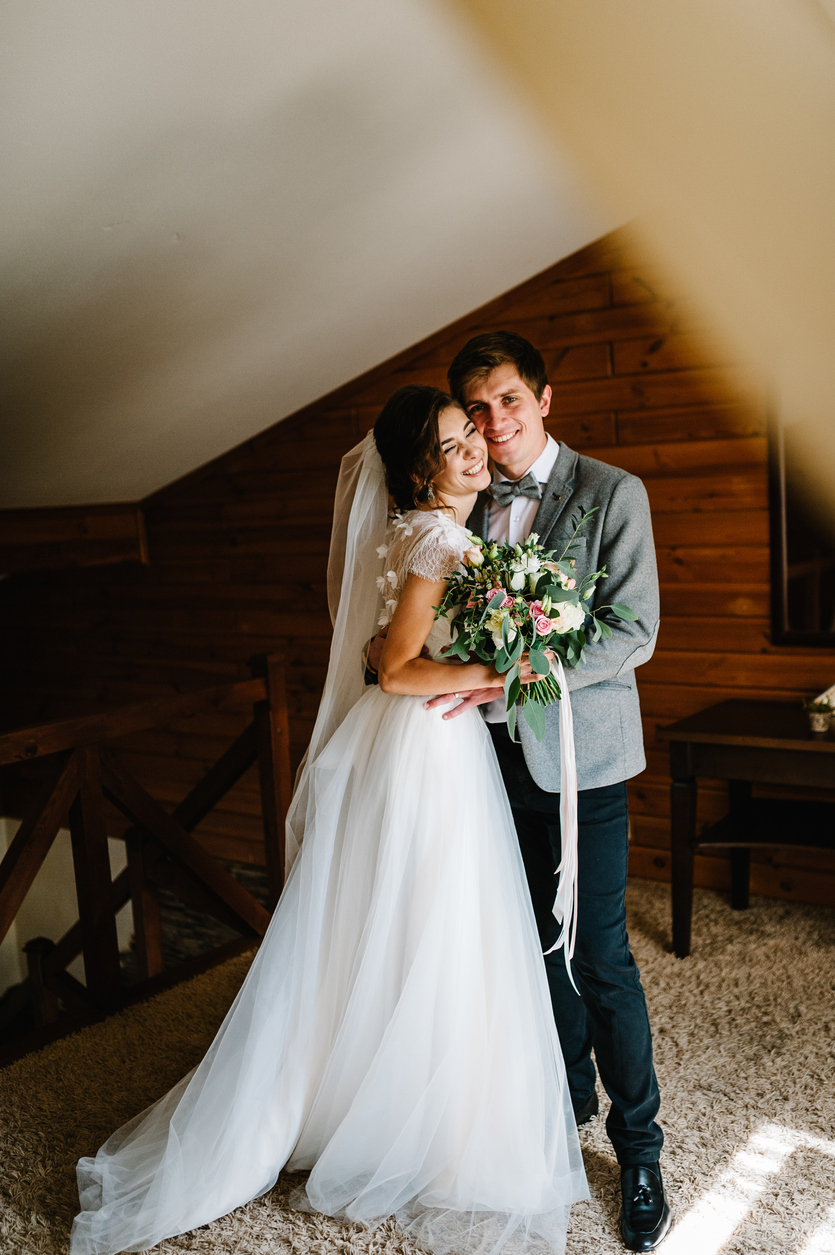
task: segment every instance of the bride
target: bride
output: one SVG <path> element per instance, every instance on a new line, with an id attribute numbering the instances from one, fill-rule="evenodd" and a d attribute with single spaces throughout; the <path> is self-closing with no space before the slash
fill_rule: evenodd
<path id="1" fill-rule="evenodd" d="M 74 1221 L 70 1255 L 102 1255 L 141 1250 L 219 1217 L 271 1189 L 283 1167 L 311 1172 L 294 1205 L 371 1226 L 392 1215 L 412 1239 L 438 1255 L 562 1251 L 570 1203 L 588 1194 L 526 881 L 508 804 L 489 735 L 475 709 L 451 722 L 424 708 L 427 696 L 450 690 L 448 664 L 432 659 L 450 639 L 445 621 L 434 622 L 434 608 L 471 542 L 463 523 L 489 479 L 486 445 L 460 407 L 437 388 L 406 386 L 389 398 L 371 434 L 342 461 L 328 580 L 338 606 L 328 676 L 313 736 L 288 817 L 288 861 L 294 861 L 279 905 L 250 971 L 204 1060 L 166 1095 L 111 1136 L 97 1154 L 78 1163 L 81 1211 Z M 361 654 L 379 621 L 390 623 L 377 686 L 364 688 Z M 455 663 L 457 691 L 503 684 L 492 665 Z M 387 527 L 388 491 L 398 509 Z"/>

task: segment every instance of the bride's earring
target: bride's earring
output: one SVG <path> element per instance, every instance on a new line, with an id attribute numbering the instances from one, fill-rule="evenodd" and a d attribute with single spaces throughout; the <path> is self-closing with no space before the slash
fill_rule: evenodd
<path id="1" fill-rule="evenodd" d="M 435 497 L 435 493 L 433 485 L 429 483 L 426 489 L 426 496 L 428 502 L 434 501 Z"/>

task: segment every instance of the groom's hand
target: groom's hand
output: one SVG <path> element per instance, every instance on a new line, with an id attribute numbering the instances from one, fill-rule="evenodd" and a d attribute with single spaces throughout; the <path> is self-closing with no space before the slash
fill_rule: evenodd
<path id="1" fill-rule="evenodd" d="M 370 668 L 376 673 L 378 672 L 386 636 L 388 632 L 388 627 L 384 627 L 378 633 L 369 643 L 367 650 L 367 661 Z"/>
<path id="2" fill-rule="evenodd" d="M 463 694 L 459 704 L 442 716 L 445 721 L 457 717 L 470 708 L 488 703 L 495 700 L 502 694 L 502 690 L 494 687 L 471 690 Z M 436 697 L 425 703 L 425 709 L 429 710 L 439 706 L 448 704 L 456 700 L 454 692 Z"/>
<path id="3" fill-rule="evenodd" d="M 380 663 L 386 638 L 389 630 L 387 626 L 382 628 L 374 638 L 368 643 L 366 658 L 368 666 L 375 674 L 379 671 Z M 431 659 L 431 653 L 425 645 L 421 650 L 420 658 Z"/>
<path id="4" fill-rule="evenodd" d="M 463 694 L 458 705 L 441 717 L 447 720 L 457 717 L 473 707 L 489 703 L 501 695 L 503 691 L 501 688 L 492 687 L 467 691 Z M 523 684 L 534 682 L 541 678 L 530 666 L 528 654 L 524 653 L 520 660 L 520 679 Z M 425 709 L 430 710 L 442 705 L 446 705 L 456 700 L 456 694 L 452 692 L 435 697 L 425 703 Z M 545 650 L 549 662 L 554 660 L 555 656 L 550 650 Z"/>

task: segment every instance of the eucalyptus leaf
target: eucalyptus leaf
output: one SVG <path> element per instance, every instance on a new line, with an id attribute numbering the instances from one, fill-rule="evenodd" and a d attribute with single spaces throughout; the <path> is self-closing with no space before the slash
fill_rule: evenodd
<path id="1" fill-rule="evenodd" d="M 614 603 L 609 607 L 615 615 L 621 619 L 627 621 L 638 621 L 638 614 L 628 607 L 622 604 Z"/>
<path id="2" fill-rule="evenodd" d="M 523 706 L 523 713 L 527 723 L 533 732 L 538 742 L 542 741 L 544 736 L 546 724 L 546 718 L 545 709 L 537 701 L 528 701 Z"/>
<path id="3" fill-rule="evenodd" d="M 502 621 L 501 632 L 502 640 L 505 650 L 509 650 L 510 640 L 509 634 L 510 624 L 510 617 L 508 614 Z"/>
<path id="4" fill-rule="evenodd" d="M 612 630 L 607 623 L 601 620 L 598 620 L 602 635 L 604 639 L 608 639 L 612 637 Z"/>
<path id="5" fill-rule="evenodd" d="M 495 665 L 497 670 L 500 674 L 508 671 L 513 664 L 513 662 L 506 650 L 503 648 L 496 653 L 495 660 Z"/>
<path id="6" fill-rule="evenodd" d="M 508 730 L 511 740 L 515 742 L 515 735 L 517 716 L 517 708 L 514 703 L 508 710 L 506 718 Z"/>
<path id="7" fill-rule="evenodd" d="M 550 670 L 550 664 L 549 660 L 544 652 L 532 649 L 529 654 L 529 659 L 532 670 L 538 675 L 543 676 L 548 674 Z"/>
<path id="8" fill-rule="evenodd" d="M 504 684 L 504 689 L 507 707 L 509 707 L 515 703 L 510 700 L 510 694 L 514 681 L 518 683 L 520 670 L 518 664 L 512 667 L 510 671 L 506 674 Z"/>
<path id="9" fill-rule="evenodd" d="M 512 682 L 506 691 L 507 695 L 507 707 L 508 709 L 520 700 L 522 689 L 521 681 L 517 676 Z"/>

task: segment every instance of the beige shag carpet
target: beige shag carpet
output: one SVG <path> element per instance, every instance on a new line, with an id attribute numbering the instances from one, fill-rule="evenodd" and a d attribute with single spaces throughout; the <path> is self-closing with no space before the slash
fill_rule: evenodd
<path id="1" fill-rule="evenodd" d="M 678 1223 L 662 1249 L 666 1255 L 835 1255 L 835 911 L 755 898 L 749 912 L 735 913 L 720 895 L 696 891 L 693 956 L 681 962 L 669 954 L 669 889 L 637 880 L 629 888 L 630 936 L 645 984 L 654 1031 L 666 1144 L 663 1165 Z M 78 1156 L 93 1153 L 111 1131 L 156 1098 L 198 1061 L 241 983 L 251 957 L 244 956 L 17 1062 L 0 1072 L 2 1128 L 0 1251 L 23 1255 L 63 1255 L 76 1205 L 74 1167 Z M 411 1255 L 414 1249 L 390 1223 L 373 1232 L 287 1209 L 285 1199 L 300 1178 L 282 1178 L 273 1193 L 198 1231 L 161 1244 L 160 1253 L 198 1252 L 202 1255 L 260 1255 L 297 1252 Z M 616 1235 L 620 1179 L 600 1115 L 581 1131 L 592 1199 L 573 1209 L 567 1255 L 602 1255 L 623 1249 Z"/>

